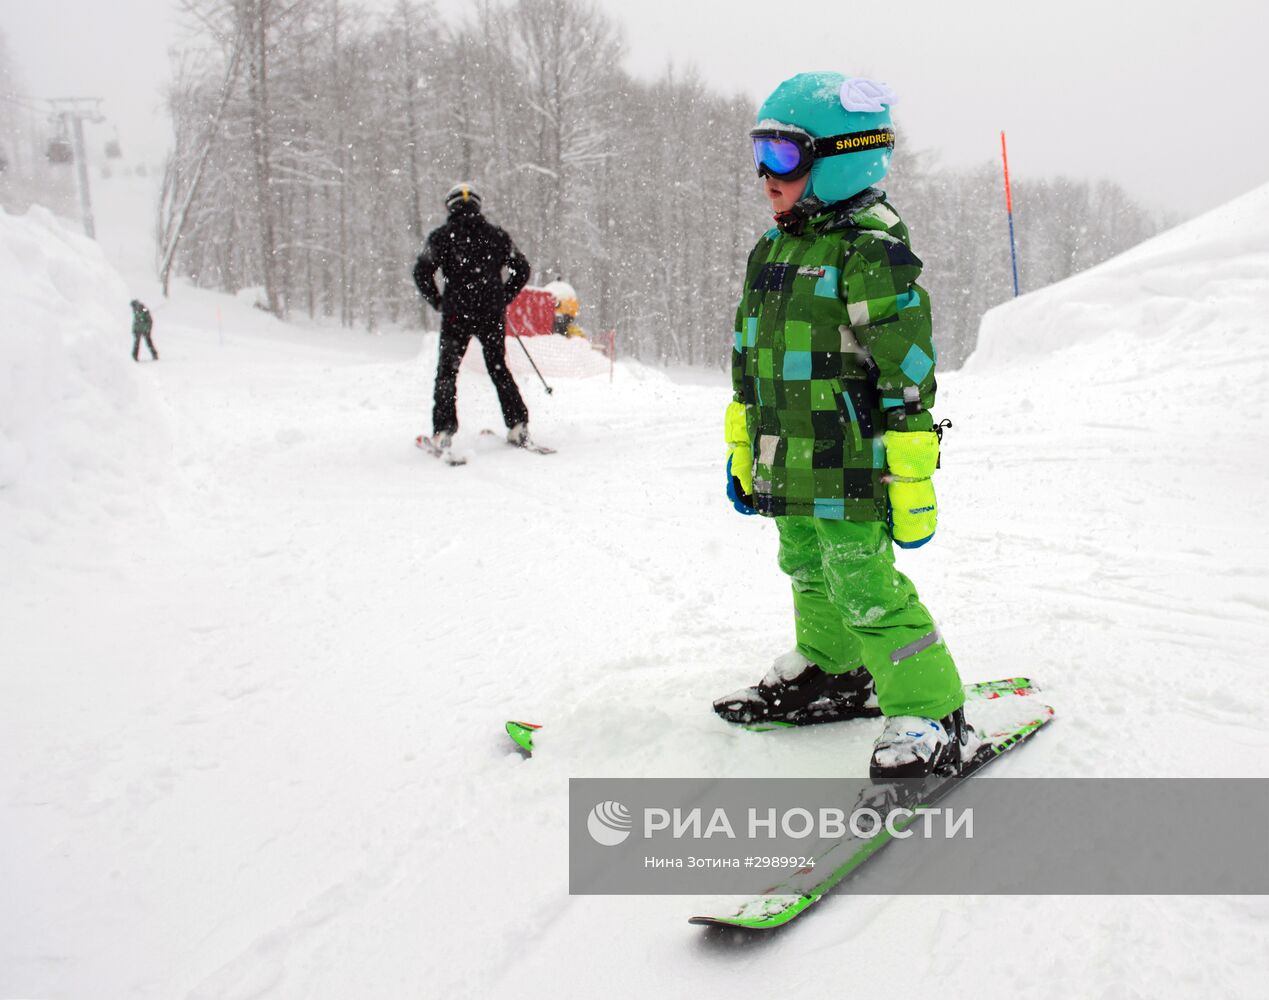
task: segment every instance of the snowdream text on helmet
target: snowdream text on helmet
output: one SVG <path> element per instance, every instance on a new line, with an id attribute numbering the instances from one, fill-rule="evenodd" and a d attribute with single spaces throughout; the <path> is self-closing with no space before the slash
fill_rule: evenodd
<path id="1" fill-rule="evenodd" d="M 834 137 L 833 150 L 837 152 L 845 152 L 881 146 L 893 147 L 895 143 L 895 133 L 893 129 L 887 128 L 873 130 Z"/>

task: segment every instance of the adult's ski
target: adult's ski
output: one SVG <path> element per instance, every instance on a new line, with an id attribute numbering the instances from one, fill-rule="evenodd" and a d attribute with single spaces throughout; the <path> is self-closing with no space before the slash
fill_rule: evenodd
<path id="1" fill-rule="evenodd" d="M 420 449 L 447 464 L 453 466 L 460 466 L 466 464 L 466 457 L 456 454 L 449 448 L 439 448 L 428 436 L 420 434 L 415 440 L 415 445 Z"/>
<path id="2" fill-rule="evenodd" d="M 541 455 L 547 455 L 556 453 L 556 449 L 541 445 L 529 439 L 527 439 L 521 443 L 506 441 L 509 446 Z M 486 428 L 481 431 L 482 435 L 486 436 L 503 437 L 497 431 Z"/>

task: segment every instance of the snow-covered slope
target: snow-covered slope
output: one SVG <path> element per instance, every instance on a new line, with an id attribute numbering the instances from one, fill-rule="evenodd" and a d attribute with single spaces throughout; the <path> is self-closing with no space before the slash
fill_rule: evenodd
<path id="1" fill-rule="evenodd" d="M 984 318 L 980 348 L 942 394 L 941 412 L 956 419 L 940 484 L 949 539 L 940 556 L 975 538 L 981 544 L 949 572 L 966 576 L 964 590 L 980 606 L 974 617 L 1004 618 L 1022 609 L 1021 651 L 1053 662 L 1046 675 L 1079 680 L 1085 696 L 1110 706 L 1133 705 L 1165 732 L 1185 732 L 1187 751 L 1161 756 L 1151 740 L 1108 746 L 1110 731 L 1093 733 L 1100 751 L 1087 770 L 1099 773 L 1263 775 L 1264 728 L 1258 722 L 1269 688 L 1261 666 L 1269 624 L 1269 537 L 1259 513 L 1268 476 L 1259 458 L 1269 445 L 1269 184 L 1087 272 L 995 309 Z M 1068 733 L 1100 718 L 1092 703 L 1078 706 Z"/>
<path id="2" fill-rule="evenodd" d="M 137 503 L 139 493 L 161 475 L 166 428 L 154 400 L 130 366 L 131 318 L 128 288 L 95 243 L 58 222 L 49 212 L 37 206 L 21 217 L 0 212 L 0 293 L 4 329 L 0 341 L 0 491 L 4 497 L 8 531 L 0 542 L 46 537 L 87 521 L 97 531 L 104 527 L 103 507 Z M 127 441 L 126 448 L 102 448 L 103 441 Z"/>
<path id="3" fill-rule="evenodd" d="M 741 997 L 932 988 L 985 997 L 1257 996 L 1265 966 L 1264 900 L 1214 898 L 835 897 L 787 933 L 750 947 L 703 936 L 684 922 L 701 900 L 567 896 L 566 779 L 589 776 L 751 776 L 860 774 L 875 728 L 862 724 L 766 735 L 729 730 L 709 712 L 710 698 L 754 679 L 790 644 L 790 606 L 769 521 L 735 516 L 721 494 L 719 432 L 727 392 L 723 376 L 672 376 L 619 361 L 614 379 L 557 377 L 551 397 L 521 371 L 536 436 L 561 450 L 546 458 L 515 451 L 477 432 L 499 424 L 493 391 L 477 368 L 459 380 L 466 468 L 448 469 L 409 446 L 427 424 L 436 339 L 396 332 L 377 337 L 279 323 L 242 302 L 181 287 L 164 303 L 144 270 L 147 192 L 126 178 L 100 192 L 99 229 L 131 292 L 154 305 L 160 364 L 133 366 L 124 310 L 117 347 L 94 386 L 123 378 L 136 389 L 135 420 L 168 428 L 172 444 L 136 460 L 147 504 L 121 504 L 91 537 L 58 532 L 24 538 L 0 588 L 0 995 L 169 998 L 484 997 L 512 991 L 562 997 Z M 991 315 L 981 359 L 943 381 L 939 413 L 954 420 L 938 482 L 944 515 L 936 543 L 902 557 L 970 680 L 1026 671 L 1042 680 L 1059 719 L 999 772 L 1009 775 L 1266 775 L 1267 546 L 1254 499 L 1263 484 L 1266 264 L 1253 238 L 1235 255 L 1148 255 L 1109 285 L 1065 285 Z M 122 462 L 134 443 L 129 421 L 104 419 L 131 397 L 122 389 L 92 403 L 96 452 Z M 500 728 L 512 716 L 544 722 L 533 760 L 513 754 Z M 1025 348 L 1022 338 L 1065 309 L 1063 350 Z M 1218 319 L 1181 337 L 1168 321 L 1206 308 Z M 106 508 L 137 485 L 107 478 L 97 489 Z M 18 494 L 0 489 L 0 532 L 9 535 Z M 1227 303 L 1242 298 L 1246 330 L 1233 334 Z M 73 483 L 44 476 L 58 496 L 80 497 Z M 1202 219 L 1189 227 L 1206 248 L 1216 239 Z M 1269 231 L 1269 207 L 1244 214 Z"/>
<path id="4" fill-rule="evenodd" d="M 1269 183 L 1217 209 L 1157 236 L 1096 267 L 988 312 L 981 325 L 979 343 L 965 370 L 973 372 L 1047 357 L 1064 347 L 1126 334 L 1139 340 L 1116 351 L 1130 367 L 1149 362 L 1155 371 L 1168 365 L 1203 368 L 1205 357 L 1251 350 L 1247 375 L 1253 374 L 1255 356 L 1264 357 L 1265 306 L 1269 280 L 1269 187 Z"/>

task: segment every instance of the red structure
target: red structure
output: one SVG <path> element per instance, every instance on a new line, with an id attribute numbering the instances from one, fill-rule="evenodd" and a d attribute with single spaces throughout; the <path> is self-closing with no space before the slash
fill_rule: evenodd
<path id="1" fill-rule="evenodd" d="M 522 337 L 552 334 L 555 310 L 555 299 L 549 291 L 525 287 L 507 307 L 506 318 L 506 332 L 508 336 L 514 335 Z"/>

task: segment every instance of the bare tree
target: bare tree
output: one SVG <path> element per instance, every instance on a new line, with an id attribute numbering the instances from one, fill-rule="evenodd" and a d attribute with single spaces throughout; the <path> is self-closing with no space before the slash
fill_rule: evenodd
<path id="1" fill-rule="evenodd" d="M 185 191 L 179 195 L 174 186 L 181 180 L 181 176 L 170 161 L 164 177 L 160 201 L 160 236 L 157 246 L 163 247 L 159 267 L 159 274 L 164 298 L 168 295 L 170 274 L 176 250 L 191 206 L 197 194 L 207 163 L 219 134 L 222 122 L 237 76 L 245 40 L 240 33 L 233 38 L 219 100 L 202 139 L 201 147 L 185 181 Z M 179 75 L 173 89 L 180 87 L 184 78 Z M 190 96 L 184 95 L 182 100 L 188 100 Z"/>
<path id="2" fill-rule="evenodd" d="M 390 10 L 374 15 L 340 0 L 184 0 L 190 18 L 213 50 L 179 61 L 171 101 L 177 139 L 164 199 L 165 267 L 211 287 L 260 286 L 264 307 L 282 316 L 292 304 L 351 327 L 426 321 L 408 272 L 425 233 L 442 219 L 441 194 L 458 179 L 478 183 L 491 216 L 510 231 L 533 264 L 537 281 L 563 276 L 579 289 L 591 328 L 620 328 L 624 352 L 660 363 L 724 365 L 746 253 L 770 222 L 744 139 L 755 112 L 750 100 L 716 94 L 693 71 L 672 67 L 651 83 L 631 78 L 620 69 L 622 42 L 615 24 L 586 0 L 476 0 L 462 24 L 442 24 L 431 1 L 397 0 Z M 909 225 L 933 302 L 940 361 L 953 368 L 972 352 L 981 313 L 1012 295 L 1002 191 L 994 166 L 948 171 L 927 155 L 905 148 L 886 186 Z M 1153 233 L 1159 224 L 1115 186 L 1058 180 L 1018 182 L 1015 199 L 1024 289 L 1059 280 Z"/>

